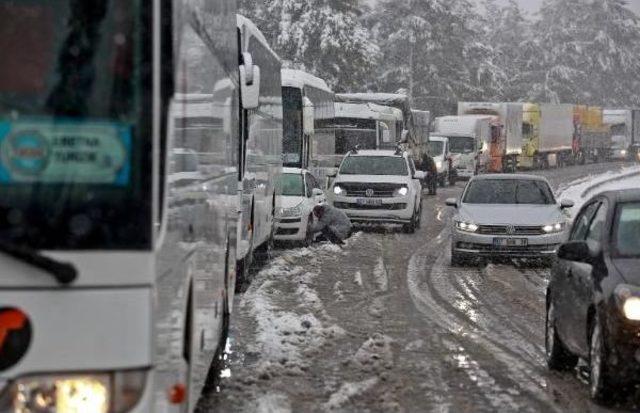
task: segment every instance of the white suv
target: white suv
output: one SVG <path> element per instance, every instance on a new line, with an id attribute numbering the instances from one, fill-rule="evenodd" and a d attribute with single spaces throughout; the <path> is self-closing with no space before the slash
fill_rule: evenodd
<path id="1" fill-rule="evenodd" d="M 421 181 L 426 175 L 422 172 L 416 170 L 413 160 L 407 152 L 388 150 L 363 150 L 361 151 L 352 151 L 344 157 L 337 174 L 332 184 L 330 195 L 332 199 L 333 206 L 344 211 L 354 223 L 380 223 L 403 224 L 406 232 L 413 233 L 419 227 L 421 218 L 421 194 L 422 190 Z"/>

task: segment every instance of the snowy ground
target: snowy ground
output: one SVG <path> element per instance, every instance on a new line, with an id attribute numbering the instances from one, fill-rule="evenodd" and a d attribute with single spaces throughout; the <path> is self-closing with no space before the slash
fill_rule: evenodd
<path id="1" fill-rule="evenodd" d="M 589 402 L 582 369 L 570 374 L 549 373 L 544 365 L 544 295 L 549 271 L 517 265 L 490 265 L 484 268 L 452 269 L 449 265 L 449 220 L 451 211 L 444 206 L 445 198 L 458 196 L 464 185 L 442 189 L 437 197 L 425 197 L 423 228 L 410 236 L 392 228 L 357 233 L 344 248 L 323 244 L 304 249 L 282 250 L 257 276 L 247 292 L 237 299 L 226 366 L 218 383 L 219 391 L 204 395 L 198 412 L 389 412 L 513 412 L 563 411 L 586 412 L 609 411 Z M 611 164 L 544 171 L 558 193 L 582 203 L 582 194 L 589 196 L 588 186 L 633 171 Z M 619 409 L 634 409 L 632 396 Z"/>

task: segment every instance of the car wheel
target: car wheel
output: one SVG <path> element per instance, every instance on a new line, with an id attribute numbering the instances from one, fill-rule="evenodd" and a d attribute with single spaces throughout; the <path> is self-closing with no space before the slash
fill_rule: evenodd
<path id="1" fill-rule="evenodd" d="M 313 223 L 313 218 L 310 216 L 308 219 L 305 236 L 305 238 L 303 242 L 303 246 L 306 247 L 310 247 L 314 240 L 314 235 L 312 231 Z"/>
<path id="2" fill-rule="evenodd" d="M 612 395 L 613 385 L 610 375 L 609 367 L 607 362 L 608 356 L 601 324 L 596 318 L 591 334 L 589 360 L 590 384 L 590 394 L 593 399 L 599 402 L 603 402 L 609 399 Z"/>
<path id="3" fill-rule="evenodd" d="M 545 328 L 545 350 L 546 360 L 548 368 L 552 370 L 565 371 L 573 369 L 577 365 L 578 357 L 570 353 L 565 347 L 557 333 L 555 321 L 555 306 L 551 299 L 548 306 L 547 305 Z"/>

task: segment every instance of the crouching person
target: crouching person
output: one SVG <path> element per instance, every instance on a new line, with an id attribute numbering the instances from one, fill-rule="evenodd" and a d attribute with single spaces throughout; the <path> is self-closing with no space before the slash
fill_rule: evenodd
<path id="1" fill-rule="evenodd" d="M 344 212 L 327 204 L 314 206 L 313 212 L 317 220 L 312 229 L 314 232 L 321 232 L 326 239 L 335 244 L 342 245 L 344 244 L 344 240 L 348 239 L 352 233 L 352 225 L 350 220 Z"/>

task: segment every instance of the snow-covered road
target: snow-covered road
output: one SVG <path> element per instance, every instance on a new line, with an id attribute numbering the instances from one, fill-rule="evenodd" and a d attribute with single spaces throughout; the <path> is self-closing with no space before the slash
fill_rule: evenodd
<path id="1" fill-rule="evenodd" d="M 422 228 L 412 236 L 391 228 L 357 233 L 344 248 L 323 244 L 304 249 L 283 250 L 260 272 L 247 292 L 239 297 L 232 324 L 231 339 L 225 368 L 218 383 L 219 391 L 212 391 L 200 402 L 199 411 L 313 412 L 318 411 L 476 412 L 549 411 L 597 412 L 606 410 L 589 402 L 582 369 L 568 375 L 548 372 L 544 364 L 544 295 L 549 271 L 518 265 L 489 265 L 484 268 L 454 269 L 449 266 L 449 211 L 444 205 L 444 199 L 459 195 L 463 185 L 440 190 L 438 197 L 426 197 Z M 594 165 L 583 168 L 543 171 L 562 197 L 572 197 L 580 205 L 580 196 L 590 196 L 587 186 L 634 171 L 611 165 Z M 615 185 L 637 185 L 637 175 L 618 180 Z M 621 408 L 634 408 L 632 401 Z"/>

